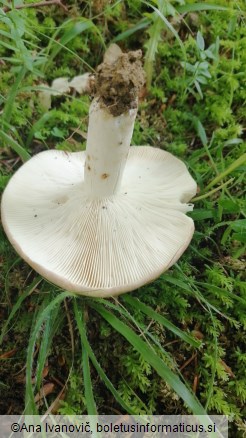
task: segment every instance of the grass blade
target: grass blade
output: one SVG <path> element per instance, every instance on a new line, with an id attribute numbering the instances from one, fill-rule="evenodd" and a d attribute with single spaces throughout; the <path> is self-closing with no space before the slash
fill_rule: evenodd
<path id="1" fill-rule="evenodd" d="M 163 10 L 157 8 L 152 4 L 146 1 L 142 0 L 142 2 L 154 11 L 151 15 L 152 20 L 152 24 L 149 28 L 148 32 L 150 35 L 149 41 L 147 43 L 147 51 L 145 57 L 145 62 L 144 66 L 146 73 L 147 78 L 146 79 L 147 84 L 147 88 L 149 88 L 152 80 L 153 66 L 158 48 L 159 41 L 161 40 L 161 32 L 163 27 L 167 27 L 171 32 L 177 40 L 180 46 L 185 59 L 186 55 L 183 43 L 175 29 L 165 16 L 162 11 Z"/>
<path id="2" fill-rule="evenodd" d="M 214 317 L 211 311 L 211 309 L 209 309 L 210 316 L 214 330 L 213 339 L 213 347 L 214 351 L 212 367 L 211 371 L 211 378 L 209 383 L 208 392 L 205 408 L 208 409 L 212 395 L 213 395 L 214 386 L 216 373 L 216 366 L 218 359 L 218 339 L 215 333 L 216 332 L 216 328 L 215 321 Z"/>
<path id="3" fill-rule="evenodd" d="M 184 281 L 171 276 L 172 275 L 166 274 L 164 276 L 164 280 L 174 285 L 179 287 L 184 290 L 190 294 L 192 293 L 192 290 L 190 286 Z"/>
<path id="4" fill-rule="evenodd" d="M 210 292 L 214 292 L 218 294 L 219 295 L 227 297 L 227 296 L 232 299 L 239 302 L 243 307 L 246 307 L 246 300 L 243 298 L 239 296 L 234 293 L 224 289 L 215 285 L 211 285 L 210 283 L 200 282 L 196 282 L 197 285 L 202 287 L 209 291 Z"/>
<path id="5" fill-rule="evenodd" d="M 169 369 L 167 365 L 163 362 L 153 349 L 148 346 L 136 333 L 118 318 L 100 305 L 92 303 L 91 305 L 102 317 L 132 345 L 155 370 L 182 399 L 195 415 L 206 415 L 206 411 L 190 390 L 189 390 L 175 373 Z"/>
<path id="6" fill-rule="evenodd" d="M 82 343 L 83 343 L 84 347 L 87 351 L 89 357 L 98 374 L 105 385 L 113 395 L 117 401 L 127 413 L 134 415 L 136 413 L 133 408 L 126 403 L 122 398 L 107 376 L 103 370 L 96 357 L 89 343 L 86 333 L 85 323 L 82 317 L 82 313 L 78 308 L 76 300 L 74 300 L 74 310 L 75 316 L 79 331 Z"/>
<path id="7" fill-rule="evenodd" d="M 47 55 L 49 58 L 49 62 L 46 64 L 45 69 L 49 65 L 62 49 L 68 50 L 69 52 L 73 53 L 67 48 L 67 44 L 83 32 L 87 30 L 93 29 L 98 35 L 100 39 L 103 46 L 105 47 L 104 39 L 103 38 L 98 27 L 94 25 L 94 24 L 91 20 L 81 17 L 79 21 L 74 22 L 74 19 L 69 20 L 60 27 L 54 34 L 53 38 L 50 38 L 50 43 L 47 50 L 48 51 Z M 55 38 L 58 33 L 63 27 L 65 30 L 58 42 Z M 52 44 L 54 45 L 52 49 Z M 74 53 L 75 57 L 77 55 Z M 68 29 L 65 27 L 68 26 Z M 50 55 L 49 53 L 50 50 Z"/>
<path id="8" fill-rule="evenodd" d="M 27 147 L 29 147 L 31 143 L 36 132 L 43 128 L 43 127 L 48 121 L 52 120 L 52 118 L 56 117 L 53 112 L 48 112 L 44 114 L 33 124 L 33 125 L 28 135 L 26 143 Z"/>
<path id="9" fill-rule="evenodd" d="M 59 306 L 56 306 L 50 313 L 49 317 L 46 320 L 44 328 L 42 331 L 42 338 L 40 344 L 38 358 L 37 362 L 36 381 L 36 385 L 39 392 L 42 382 L 43 372 L 50 347 L 51 343 L 59 324 L 62 320 L 62 316 L 58 315 L 59 310 Z M 43 304 L 42 310 L 48 304 L 50 300 L 50 296 L 48 294 Z"/>
<path id="10" fill-rule="evenodd" d="M 65 31 L 59 42 L 59 44 L 54 45 L 54 47 L 50 55 L 50 59 L 53 60 L 58 54 L 62 48 L 66 47 L 66 45 L 82 32 L 89 29 L 95 25 L 90 20 L 84 19 L 74 24 L 69 29 Z"/>
<path id="11" fill-rule="evenodd" d="M 177 327 L 166 318 L 158 313 L 150 307 L 139 301 L 139 300 L 132 297 L 129 294 L 124 297 L 124 301 L 133 307 L 140 310 L 152 319 L 153 319 L 164 326 L 166 328 L 171 331 L 181 339 L 189 344 L 194 347 L 200 347 L 201 343 L 193 338 L 193 337 L 184 332 Z"/>
<path id="12" fill-rule="evenodd" d="M 50 317 L 46 319 L 44 330 L 42 332 L 42 339 L 40 343 L 38 358 L 37 362 L 36 381 L 36 385 L 39 392 L 41 385 L 42 381 L 42 377 L 43 371 L 48 353 L 48 350 L 50 345 L 51 337 L 50 339 L 51 323 L 51 319 L 52 321 L 51 315 Z"/>
<path id="13" fill-rule="evenodd" d="M 208 197 L 209 197 L 215 193 L 219 191 L 223 188 L 226 187 L 234 181 L 234 178 L 232 178 L 230 179 L 224 183 L 223 183 L 219 186 L 214 189 L 213 189 L 208 192 L 198 196 L 194 198 L 192 198 L 192 203 L 195 202 L 199 201 Z"/>
<path id="14" fill-rule="evenodd" d="M 235 170 L 242 165 L 246 163 L 246 153 L 245 153 L 242 155 L 231 164 L 226 170 L 221 173 L 216 177 L 207 185 L 206 190 L 210 189 L 212 187 L 219 182 L 226 176 Z"/>
<path id="15" fill-rule="evenodd" d="M 87 348 L 83 341 L 86 331 L 85 322 L 83 316 L 84 310 L 84 306 L 79 313 L 76 300 L 74 300 L 74 306 L 75 316 L 80 335 L 82 352 L 82 365 L 84 381 L 85 395 L 86 402 L 87 408 L 87 415 L 97 415 L 97 410 L 95 401 L 93 393 L 91 377 L 90 372 L 89 357 Z"/>
<path id="16" fill-rule="evenodd" d="M 143 1 L 144 5 L 145 4 L 152 9 L 153 9 L 163 22 L 166 26 L 171 32 L 177 40 L 179 44 L 184 55 L 185 55 L 185 51 L 183 43 L 174 27 L 172 25 L 167 19 L 161 11 L 147 1 Z"/>
<path id="17" fill-rule="evenodd" d="M 25 414 L 38 414 L 34 398 L 32 383 L 33 354 L 37 337 L 41 329 L 43 324 L 49 317 L 51 311 L 56 307 L 54 306 L 60 305 L 63 300 L 67 297 L 74 296 L 68 292 L 62 292 L 52 300 L 46 308 L 42 310 L 38 317 L 31 334 L 28 346 L 27 354 L 26 369 L 26 387 Z"/>
<path id="18" fill-rule="evenodd" d="M 4 132 L 5 131 L 0 130 L 0 138 L 10 146 L 19 156 L 22 160 L 24 162 L 30 159 L 31 157 L 31 155 L 21 146 L 10 136 Z"/>
<path id="19" fill-rule="evenodd" d="M 16 313 L 20 308 L 22 303 L 26 298 L 29 294 L 30 295 L 33 291 L 38 285 L 42 280 L 42 279 L 39 275 L 38 277 L 34 279 L 30 286 L 26 288 L 26 291 L 19 297 L 17 301 L 14 305 L 9 316 L 7 320 L 4 324 L 0 338 L 0 346 L 2 342 L 4 337 L 6 334 L 8 326 L 11 320 L 12 320 Z"/>
<path id="20" fill-rule="evenodd" d="M 25 67 L 22 67 L 18 74 L 12 87 L 8 95 L 8 98 L 2 114 L 2 121 L 6 121 L 10 123 L 11 116 L 15 99 L 19 91 L 20 85 L 25 76 L 27 71 Z"/>
<path id="21" fill-rule="evenodd" d="M 144 29 L 151 24 L 151 20 L 149 20 L 146 16 L 145 18 L 141 20 L 136 24 L 125 31 L 121 33 L 114 38 L 113 37 L 112 43 L 117 43 L 115 42 L 121 41 L 129 37 L 138 31 Z"/>
<path id="22" fill-rule="evenodd" d="M 205 3 L 195 3 L 193 4 L 188 4 L 177 6 L 176 9 L 180 14 L 183 14 L 191 12 L 196 12 L 208 10 L 218 10 L 227 11 L 231 9 L 229 8 L 218 5 L 216 5 Z"/>
<path id="23" fill-rule="evenodd" d="M 147 343 L 148 342 L 148 338 L 150 338 L 151 342 L 155 344 L 162 353 L 167 359 L 173 368 L 177 369 L 176 370 L 180 375 L 181 379 L 183 377 L 178 368 L 171 355 L 165 350 L 163 348 L 159 342 L 149 331 L 147 326 L 143 324 L 136 320 L 128 310 L 120 303 L 118 303 L 122 305 L 116 305 L 105 299 L 98 299 L 95 301 L 100 303 L 104 306 L 108 307 L 120 313 L 122 317 L 128 319 L 136 328 L 145 339 Z"/>
<path id="24" fill-rule="evenodd" d="M 97 411 L 96 404 L 94 398 L 91 379 L 90 372 L 89 359 L 87 351 L 83 344 L 82 345 L 82 354 L 83 374 L 84 378 L 85 396 L 87 407 L 87 411 L 88 415 L 97 415 Z"/>

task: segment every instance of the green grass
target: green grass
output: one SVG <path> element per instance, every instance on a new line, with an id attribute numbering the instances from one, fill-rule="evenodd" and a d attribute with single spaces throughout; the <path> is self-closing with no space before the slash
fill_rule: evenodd
<path id="1" fill-rule="evenodd" d="M 38 92 L 58 77 L 73 77 L 86 71 L 93 71 L 101 61 L 105 47 L 115 40 L 125 50 L 139 49 L 143 50 L 148 86 L 145 98 L 141 101 L 132 144 L 150 144 L 167 150 L 185 161 L 199 188 L 190 217 L 194 218 L 196 229 L 191 245 L 176 265 L 154 282 L 117 299 L 105 300 L 77 297 L 52 285 L 34 273 L 16 254 L 1 229 L 0 239 L 1 293 L 0 319 L 1 323 L 0 382 L 7 396 L 0 403 L 0 413 L 43 412 L 55 404 L 56 412 L 71 414 L 90 413 L 172 414 L 189 412 L 226 414 L 231 416 L 231 432 L 243 434 L 243 419 L 246 415 L 245 354 L 246 307 L 245 262 L 246 235 L 244 185 L 246 164 L 244 120 L 246 116 L 245 105 L 246 36 L 245 25 L 245 6 L 243 1 L 225 1 L 190 2 L 171 1 L 145 2 L 136 1 L 105 4 L 104 15 L 97 10 L 97 2 L 92 6 L 86 3 L 82 13 L 73 2 L 67 2 L 68 14 L 55 6 L 43 8 L 41 13 L 36 8 L 0 13 L 0 57 L 2 61 L 0 75 L 0 108 L 2 112 L 0 131 L 0 187 L 2 191 L 15 170 L 34 153 L 49 148 L 77 151 L 84 148 L 89 104 L 88 96 L 67 95 L 52 98 L 52 107 L 47 111 L 39 101 Z M 54 389 L 38 406 L 34 397 L 48 383 L 54 383 Z"/>

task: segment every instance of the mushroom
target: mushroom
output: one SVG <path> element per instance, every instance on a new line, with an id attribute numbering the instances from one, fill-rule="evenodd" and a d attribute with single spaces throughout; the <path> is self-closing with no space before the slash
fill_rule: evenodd
<path id="1" fill-rule="evenodd" d="M 175 263 L 187 247 L 193 235 L 194 227 L 192 219 L 184 214 L 193 208 L 188 202 L 196 193 L 196 184 L 190 175 L 184 163 L 166 151 L 147 146 L 130 146 L 137 109 L 137 97 L 144 80 L 139 51 L 116 54 L 98 67 L 95 82 L 96 93 L 90 108 L 86 152 L 71 153 L 55 150 L 49 150 L 36 155 L 20 167 L 10 180 L 4 192 L 1 205 L 3 226 L 11 243 L 24 260 L 47 279 L 65 289 L 85 295 L 97 297 L 106 297 L 131 291 L 153 280 Z"/>

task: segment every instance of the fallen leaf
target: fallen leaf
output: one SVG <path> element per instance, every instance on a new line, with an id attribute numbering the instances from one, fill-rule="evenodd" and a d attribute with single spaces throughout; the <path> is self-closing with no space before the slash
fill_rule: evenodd
<path id="1" fill-rule="evenodd" d="M 36 395 L 34 400 L 36 401 L 34 402 L 39 402 L 41 400 L 45 397 L 46 397 L 53 392 L 54 392 L 55 386 L 55 384 L 53 383 L 46 383 Z"/>
<path id="2" fill-rule="evenodd" d="M 15 352 L 16 354 L 17 349 L 15 348 L 11 350 L 0 355 L 0 359 L 6 359 L 11 357 L 14 356 Z"/>
<path id="3" fill-rule="evenodd" d="M 198 339 L 201 340 L 204 338 L 204 335 L 201 331 L 197 330 L 193 330 L 192 333 L 193 336 Z"/>
<path id="4" fill-rule="evenodd" d="M 220 364 L 222 365 L 224 369 L 231 377 L 235 378 L 235 375 L 230 367 L 222 360 L 220 360 Z"/>

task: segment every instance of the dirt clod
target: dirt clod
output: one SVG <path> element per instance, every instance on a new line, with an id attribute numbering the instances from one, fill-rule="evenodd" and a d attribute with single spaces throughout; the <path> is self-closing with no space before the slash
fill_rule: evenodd
<path id="1" fill-rule="evenodd" d="M 141 61 L 142 54 L 141 50 L 135 51 L 131 51 L 127 53 L 122 53 L 118 47 L 116 56 L 105 57 L 103 63 L 98 66 L 95 81 L 96 95 L 100 97 L 110 113 L 114 116 L 118 116 L 131 109 L 137 107 L 137 99 L 140 91 L 144 85 L 145 81 L 145 75 Z"/>

